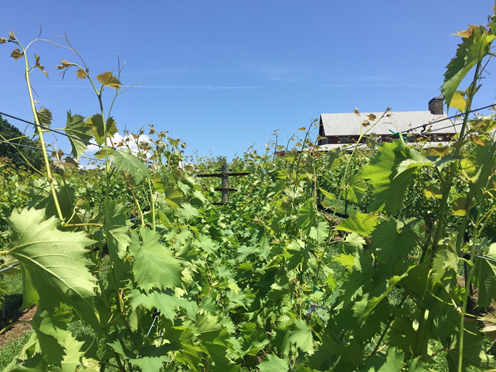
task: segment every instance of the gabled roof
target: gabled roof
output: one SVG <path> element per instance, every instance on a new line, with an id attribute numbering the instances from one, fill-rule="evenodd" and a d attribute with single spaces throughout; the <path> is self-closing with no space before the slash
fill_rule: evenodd
<path id="1" fill-rule="evenodd" d="M 444 119 L 448 119 L 446 115 L 434 115 L 429 111 L 411 111 L 395 112 L 389 111 L 390 117 L 383 117 L 368 133 L 374 133 L 378 135 L 391 135 L 391 131 L 396 132 L 405 132 L 410 129 L 416 128 L 409 133 L 419 133 L 423 130 L 422 125 L 427 123 L 426 130 L 430 129 L 439 134 L 444 133 L 456 133 L 457 131 L 450 120 L 444 120 L 438 123 L 430 124 L 430 123 Z M 323 132 L 320 132 L 321 135 L 330 136 L 356 136 L 360 135 L 361 122 L 368 119 L 369 113 L 362 113 L 358 115 L 354 113 L 336 113 L 334 114 L 321 114 L 320 120 L 320 124 L 323 128 Z M 383 111 L 379 113 L 371 113 L 376 116 L 375 121 L 370 121 L 370 126 L 383 115 Z M 369 127 L 362 128 L 365 132 Z M 445 129 L 437 131 L 440 127 Z"/>

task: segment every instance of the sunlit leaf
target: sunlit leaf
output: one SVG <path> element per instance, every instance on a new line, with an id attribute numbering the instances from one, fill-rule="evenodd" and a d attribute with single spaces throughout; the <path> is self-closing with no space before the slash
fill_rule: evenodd
<path id="1" fill-rule="evenodd" d="M 422 162 L 419 157 L 412 158 L 407 156 L 408 153 L 402 141 L 397 140 L 390 143 L 384 143 L 378 146 L 380 150 L 374 156 L 368 165 L 365 166 L 360 173 L 360 176 L 365 179 L 369 179 L 370 184 L 372 184 L 375 197 L 369 207 L 370 212 L 385 209 L 393 214 L 397 214 L 403 206 L 403 199 L 410 177 Z M 398 169 L 401 163 L 407 159 L 411 160 L 402 166 L 400 174 Z"/>
<path id="2" fill-rule="evenodd" d="M 178 190 L 174 187 L 170 186 L 164 189 L 165 200 L 167 204 L 169 204 L 173 209 L 177 209 L 181 204 L 183 200 L 183 194 Z"/>
<path id="3" fill-rule="evenodd" d="M 428 198 L 435 198 L 440 199 L 442 196 L 442 192 L 439 187 L 437 187 L 433 185 L 429 186 L 424 190 L 424 195 Z"/>
<path id="4" fill-rule="evenodd" d="M 467 212 L 468 211 L 474 206 L 474 202 L 473 200 L 469 200 L 466 198 L 460 197 L 453 201 L 453 205 L 452 206 L 453 210 L 452 214 L 456 216 L 465 216 Z"/>
<path id="5" fill-rule="evenodd" d="M 324 221 L 320 221 L 316 226 L 311 226 L 309 236 L 317 241 L 318 243 L 322 243 L 327 237 L 329 232 L 329 227 L 328 223 Z"/>
<path id="6" fill-rule="evenodd" d="M 97 79 L 102 85 L 111 87 L 115 89 L 120 89 L 120 88 L 122 84 L 117 77 L 114 76 L 112 72 L 106 72 L 99 75 L 97 75 Z"/>
<path id="7" fill-rule="evenodd" d="M 149 173 L 148 169 L 145 165 L 142 160 L 138 158 L 128 149 L 123 148 L 118 151 L 112 149 L 110 153 L 114 161 L 114 165 L 117 172 L 121 172 L 124 171 L 129 173 L 133 179 L 138 185 L 144 177 L 148 177 Z"/>
<path id="8" fill-rule="evenodd" d="M 86 247 L 93 244 L 92 240 L 86 238 L 83 232 L 62 232 L 57 229 L 59 222 L 56 218 L 44 219 L 45 210 L 25 209 L 19 212 L 14 211 L 10 219 L 14 232 L 10 254 L 21 262 L 31 278 L 34 287 L 40 296 L 40 300 L 46 308 L 54 308 L 59 306 L 61 302 L 71 305 L 80 315 L 84 315 L 89 322 L 91 317 L 95 317 L 94 308 L 91 297 L 95 296 L 95 279 L 87 267 L 92 263 L 86 258 L 87 252 Z"/>
<path id="9" fill-rule="evenodd" d="M 131 291 L 129 295 L 131 298 L 131 306 L 135 307 L 142 306 L 150 310 L 156 309 L 160 311 L 161 315 L 174 322 L 176 315 L 176 310 L 180 307 L 187 310 L 190 318 L 194 319 L 196 315 L 197 307 L 196 305 L 183 298 L 179 298 L 162 292 L 152 291 L 147 294 L 136 289 Z"/>
<path id="10" fill-rule="evenodd" d="M 378 216 L 372 214 L 358 213 L 355 215 L 351 216 L 343 221 L 341 224 L 336 227 L 336 230 L 346 231 L 350 232 L 354 232 L 361 235 L 366 236 L 370 235 L 374 230 L 378 222 Z"/>
<path id="11" fill-rule="evenodd" d="M 311 330 L 308 326 L 305 320 L 296 320 L 294 327 L 291 332 L 290 341 L 295 343 L 302 351 L 312 354 L 314 350 L 314 344 Z"/>
<path id="12" fill-rule="evenodd" d="M 466 100 L 462 91 L 456 91 L 453 96 L 451 101 L 450 106 L 451 107 L 455 108 L 460 111 L 465 111 L 466 105 Z"/>
<path id="13" fill-rule="evenodd" d="M 72 115 L 69 110 L 67 113 L 67 119 L 65 129 L 66 134 L 69 136 L 68 138 L 72 148 L 71 152 L 74 158 L 78 159 L 85 153 L 90 140 L 93 136 L 93 131 L 91 126 L 85 124 L 84 119 L 81 115 Z"/>
<path id="14" fill-rule="evenodd" d="M 455 57 L 450 62 L 444 75 L 445 76 L 444 83 L 441 88 L 442 94 L 447 105 L 451 107 L 451 102 L 458 87 L 469 71 L 486 56 L 489 51 L 491 44 L 495 37 L 494 35 L 486 34 L 484 27 L 477 27 L 472 30 L 472 34 L 468 37 L 464 37 L 461 44 L 459 44 Z"/>
<path id="15" fill-rule="evenodd" d="M 289 369 L 288 359 L 287 358 L 283 359 L 279 358 L 276 354 L 270 354 L 267 356 L 267 360 L 264 361 L 258 365 L 260 372 L 287 372 Z"/>
<path id="16" fill-rule="evenodd" d="M 141 230 L 143 242 L 140 243 L 136 232 L 132 231 L 131 234 L 132 241 L 129 247 L 130 254 L 134 257 L 133 268 L 132 268 L 134 277 L 139 288 L 143 289 L 144 291 L 149 292 L 153 289 L 164 289 L 178 287 L 181 283 L 181 276 L 182 266 L 179 260 L 175 258 L 171 250 L 160 242 L 160 235 L 151 230 L 145 228 Z"/>
<path id="17" fill-rule="evenodd" d="M 77 78 L 84 79 L 87 77 L 87 73 L 83 70 L 82 69 L 78 69 L 76 72 L 76 74 Z"/>
<path id="18" fill-rule="evenodd" d="M 471 134 L 470 137 L 470 139 L 473 143 L 483 146 L 485 145 L 484 141 L 481 140 L 480 137 L 475 134 Z"/>

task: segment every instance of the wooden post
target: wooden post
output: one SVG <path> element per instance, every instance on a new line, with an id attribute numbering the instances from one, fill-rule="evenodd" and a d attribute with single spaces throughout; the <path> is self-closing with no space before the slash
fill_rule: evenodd
<path id="1" fill-rule="evenodd" d="M 229 201 L 229 182 L 228 178 L 229 170 L 229 165 L 227 162 L 223 164 L 222 169 L 222 178 L 221 176 L 222 182 L 221 186 L 222 188 L 222 203 L 228 203 Z"/>
<path id="2" fill-rule="evenodd" d="M 221 173 L 213 174 L 200 174 L 196 177 L 220 177 L 222 181 L 221 188 L 215 188 L 215 191 L 222 191 L 222 202 L 218 203 L 213 203 L 211 204 L 219 205 L 224 204 L 229 202 L 229 192 L 238 191 L 235 189 L 229 188 L 229 176 L 245 176 L 250 174 L 244 172 L 234 173 L 229 173 L 229 164 L 225 162 L 222 166 Z"/>

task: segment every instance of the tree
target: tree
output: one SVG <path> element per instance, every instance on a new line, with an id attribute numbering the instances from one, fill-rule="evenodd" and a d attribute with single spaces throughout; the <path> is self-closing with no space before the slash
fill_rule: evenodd
<path id="1" fill-rule="evenodd" d="M 43 156 L 36 141 L 34 141 L 28 138 L 24 137 L 24 135 L 19 129 L 12 125 L 0 115 L 0 158 L 4 157 L 9 158 L 11 163 L 17 167 L 23 165 L 27 166 L 27 163 L 23 156 L 36 168 L 39 169 L 43 166 Z M 15 147 L 4 141 L 14 138 L 20 138 L 11 142 Z M 16 145 L 20 143 L 20 147 Z"/>

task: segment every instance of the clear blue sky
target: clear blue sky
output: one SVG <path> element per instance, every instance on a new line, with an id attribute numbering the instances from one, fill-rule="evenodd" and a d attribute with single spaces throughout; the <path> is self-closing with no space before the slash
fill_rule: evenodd
<path id="1" fill-rule="evenodd" d="M 65 1 L 2 0 L 0 15 L 0 36 L 7 37 L 11 28 L 24 45 L 37 36 L 41 24 L 44 38 L 55 40 L 65 32 L 83 57 L 94 76 L 105 71 L 117 71 L 116 52 L 126 64 L 121 80 L 124 85 L 143 83 L 118 97 L 113 113 L 119 129 L 137 130 L 152 122 L 158 130 L 167 130 L 188 143 L 187 154 L 197 150 L 199 155 L 240 155 L 251 145 L 262 152 L 274 129 L 280 129 L 283 141 L 324 113 L 351 112 L 357 106 L 361 112 L 382 111 L 389 105 L 395 111 L 426 110 L 428 100 L 438 95 L 446 65 L 454 55 L 460 37 L 449 35 L 469 25 L 485 23 L 495 2 L 491 0 L 418 0 L 414 1 L 380 0 L 369 1 L 289 0 L 242 1 L 238 0 L 87 1 L 83 2 Z M 60 60 L 79 61 L 69 51 L 41 42 L 33 45 L 27 53 L 32 62 L 36 52 L 50 75 L 49 81 L 40 72 L 32 75 L 39 102 L 54 113 L 54 127 L 64 127 L 67 110 L 89 117 L 99 111 L 98 103 L 87 82 L 75 78 L 75 70 L 68 71 L 64 80 L 55 69 Z M 22 70 L 23 62 L 9 57 L 14 44 L 0 45 L 0 110 L 27 119 L 32 119 Z M 493 103 L 496 95 L 494 77 L 490 77 L 475 104 L 481 106 Z M 59 139 L 58 146 L 68 150 L 66 141 Z M 114 93 L 109 87 L 104 93 L 111 99 Z M 9 119 L 11 123 L 24 129 L 24 125 Z"/>

